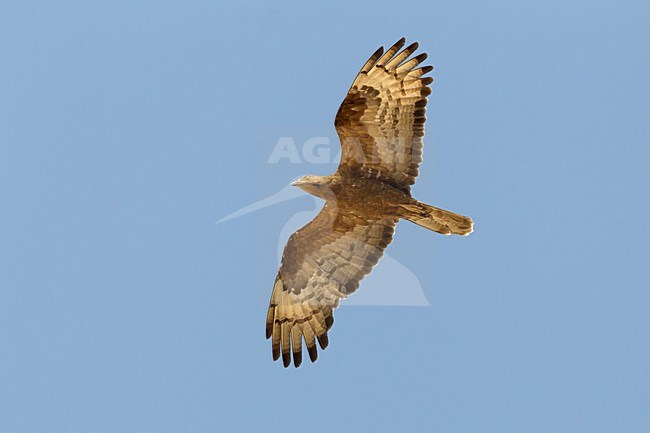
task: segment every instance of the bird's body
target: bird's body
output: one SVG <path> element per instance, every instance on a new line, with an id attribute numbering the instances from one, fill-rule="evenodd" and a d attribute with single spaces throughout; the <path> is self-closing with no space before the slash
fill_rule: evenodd
<path id="1" fill-rule="evenodd" d="M 363 221 L 385 218 L 403 218 L 419 224 L 430 218 L 432 224 L 436 223 L 440 224 L 440 229 L 431 229 L 444 234 L 451 234 L 468 235 L 472 230 L 472 223 L 470 219 L 420 202 L 412 197 L 410 193 L 397 188 L 390 184 L 362 173 L 345 169 L 328 176 L 307 176 L 293 184 L 310 193 L 325 200 L 332 207 L 336 208 L 339 214 L 351 217 L 358 217 Z"/>
<path id="2" fill-rule="evenodd" d="M 380 180 L 369 178 L 363 175 L 346 170 L 329 176 L 318 177 L 317 180 L 322 182 L 315 187 L 308 181 L 303 183 L 299 181 L 294 184 L 310 193 L 330 202 L 338 208 L 341 213 L 358 214 L 367 218 L 375 218 L 383 216 L 393 216 L 398 217 L 398 205 L 409 202 L 410 196 L 406 193 Z"/>
<path id="3" fill-rule="evenodd" d="M 405 42 L 402 38 L 384 54 L 382 47 L 366 62 L 351 87 L 337 114 L 335 124 L 343 147 L 341 162 L 336 172 L 328 176 L 305 176 L 293 184 L 326 201 L 324 207 L 314 220 L 292 235 L 287 243 L 273 290 L 267 316 L 266 329 L 267 338 L 272 338 L 273 358 L 282 357 L 285 368 L 290 364 L 292 353 L 295 367 L 301 364 L 303 340 L 312 361 L 317 359 L 316 340 L 323 350 L 328 344 L 327 333 L 333 323 L 333 311 L 341 300 L 356 290 L 361 280 L 376 265 L 393 236 L 395 226 L 400 219 L 406 219 L 428 229 L 444 234 L 468 235 L 473 230 L 473 223 L 470 218 L 419 202 L 411 196 L 410 187 L 415 181 L 422 158 L 422 138 L 424 134 L 425 108 L 432 78 L 422 76 L 433 69 L 429 66 L 414 68 L 427 57 L 424 53 L 408 59 L 417 48 L 416 42 L 398 53 Z"/>

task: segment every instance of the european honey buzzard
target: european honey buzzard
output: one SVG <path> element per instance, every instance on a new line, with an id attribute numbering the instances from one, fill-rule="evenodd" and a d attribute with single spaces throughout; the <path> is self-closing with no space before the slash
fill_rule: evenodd
<path id="1" fill-rule="evenodd" d="M 430 66 L 419 66 L 427 57 L 426 53 L 411 57 L 418 47 L 417 42 L 401 50 L 405 43 L 403 37 L 385 52 L 380 48 L 371 56 L 358 73 L 336 115 L 335 124 L 342 146 L 341 162 L 336 172 L 328 176 L 305 176 L 292 184 L 326 201 L 322 210 L 311 222 L 293 234 L 287 242 L 272 293 L 266 321 L 266 338 L 272 338 L 272 358 L 277 361 L 282 353 L 284 367 L 290 366 L 292 355 L 296 368 L 302 363 L 303 339 L 312 363 L 318 358 L 316 340 L 323 350 L 328 346 L 328 331 L 333 323 L 333 310 L 339 305 L 339 301 L 355 291 L 363 277 L 376 265 L 392 238 L 396 223 L 402 218 L 433 231 L 444 234 L 468 235 L 474 228 L 470 218 L 422 203 L 410 196 L 410 186 L 414 184 L 422 157 L 426 104 L 433 78 L 423 76 L 434 69 Z"/>

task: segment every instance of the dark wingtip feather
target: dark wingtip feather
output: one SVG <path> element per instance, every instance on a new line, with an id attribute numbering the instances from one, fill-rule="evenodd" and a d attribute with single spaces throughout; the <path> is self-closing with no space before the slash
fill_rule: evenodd
<path id="1" fill-rule="evenodd" d="M 422 53 L 414 57 L 418 62 L 418 64 L 422 62 L 428 58 L 428 54 L 425 52 Z"/>
<path id="2" fill-rule="evenodd" d="M 330 315 L 325 318 L 325 320 L 326 326 L 328 331 L 332 328 L 334 321 L 333 315 Z"/>
<path id="3" fill-rule="evenodd" d="M 296 352 L 293 352 L 294 367 L 297 368 L 301 365 L 302 361 L 302 352 L 300 351 Z"/>
<path id="4" fill-rule="evenodd" d="M 311 362 L 315 362 L 317 360 L 318 354 L 317 348 L 315 344 L 314 345 L 310 347 L 308 345 L 308 351 Z"/>
<path id="5" fill-rule="evenodd" d="M 274 324 L 273 321 L 274 323 L 275 306 L 271 304 L 268 309 L 267 311 L 266 330 L 266 339 L 268 339 L 272 336 L 272 332 Z"/>
<path id="6" fill-rule="evenodd" d="M 406 39 L 407 38 L 403 37 L 398 41 L 391 47 L 389 51 L 393 49 L 399 50 L 402 48 L 406 41 Z"/>
<path id="7" fill-rule="evenodd" d="M 282 357 L 283 365 L 286 369 L 291 363 L 291 352 L 287 351 L 283 352 L 282 353 Z"/>
<path id="8" fill-rule="evenodd" d="M 272 334 L 273 327 L 273 323 L 271 322 L 267 322 L 266 327 L 266 339 L 267 339 L 271 338 Z"/>
<path id="9" fill-rule="evenodd" d="M 274 347 L 272 348 L 272 352 L 273 360 L 276 361 L 279 359 L 280 355 L 280 350 L 279 345 L 278 347 Z"/>
<path id="10" fill-rule="evenodd" d="M 317 338 L 320 346 L 323 350 L 327 348 L 328 344 L 328 337 L 326 333 L 319 335 Z"/>

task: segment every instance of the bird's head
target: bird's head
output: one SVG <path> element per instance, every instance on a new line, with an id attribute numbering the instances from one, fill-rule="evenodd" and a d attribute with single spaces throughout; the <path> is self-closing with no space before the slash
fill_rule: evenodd
<path id="1" fill-rule="evenodd" d="M 332 186 L 335 180 L 332 176 L 326 176 L 306 175 L 291 184 L 300 188 L 306 192 L 321 198 L 325 199 L 333 197 Z"/>

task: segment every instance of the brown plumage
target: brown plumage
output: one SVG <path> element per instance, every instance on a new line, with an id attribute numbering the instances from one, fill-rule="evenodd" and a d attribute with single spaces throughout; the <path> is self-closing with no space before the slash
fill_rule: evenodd
<path id="1" fill-rule="evenodd" d="M 383 47 L 376 51 L 364 65 L 354 81 L 336 115 L 335 124 L 342 146 L 341 162 L 336 172 L 329 176 L 306 176 L 293 184 L 325 200 L 325 205 L 315 219 L 291 236 L 284 250 L 282 261 L 273 289 L 266 322 L 266 337 L 272 339 L 273 360 L 282 357 L 285 368 L 290 365 L 292 357 L 296 368 L 301 364 L 303 340 L 312 363 L 318 356 L 316 341 L 323 350 L 329 345 L 327 333 L 333 324 L 333 310 L 339 305 L 339 301 L 355 291 L 363 277 L 376 265 L 393 236 L 395 226 L 401 217 L 438 233 L 466 235 L 472 232 L 473 223 L 470 218 L 424 204 L 411 197 L 410 186 L 415 182 L 422 156 L 426 104 L 432 78 L 422 76 L 432 70 L 431 66 L 418 67 L 427 57 L 425 53 L 412 57 L 419 44 L 414 43 L 401 50 L 405 43 L 404 37 L 384 53 Z"/>

